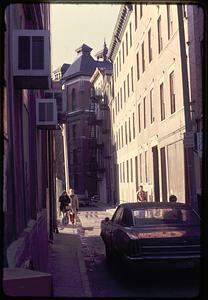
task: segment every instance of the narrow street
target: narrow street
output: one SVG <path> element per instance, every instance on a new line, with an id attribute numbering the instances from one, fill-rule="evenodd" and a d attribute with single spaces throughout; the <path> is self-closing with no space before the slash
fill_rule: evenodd
<path id="1" fill-rule="evenodd" d="M 90 3 L 80 1 L 76 3 L 11 3 L 2 9 L 2 52 L 5 60 L 2 77 L 3 129 L 2 169 L 3 179 L 2 193 L 3 247 L 3 292 L 6 297 L 82 297 L 194 298 L 201 298 L 207 287 L 205 283 L 206 263 L 203 254 L 208 252 L 203 238 L 204 222 L 208 211 L 206 197 L 206 161 L 203 157 L 207 145 L 203 140 L 205 125 L 204 107 L 207 60 L 206 25 L 206 12 L 203 6 L 189 3 L 133 3 L 129 2 L 113 3 Z M 147 270 L 147 265 L 160 264 L 161 268 L 169 266 L 170 270 L 159 269 Z M 123 266 L 116 257 L 129 260 L 133 267 Z M 197 270 L 201 263 L 201 273 L 183 268 L 195 266 Z M 179 266 L 180 271 L 173 271 L 170 266 Z"/>
<path id="2" fill-rule="evenodd" d="M 198 295 L 199 289 L 199 279 L 198 275 L 191 272 L 181 272 L 165 271 L 161 272 L 160 270 L 148 272 L 141 271 L 138 269 L 137 273 L 126 270 L 121 268 L 117 265 L 111 265 L 106 261 L 104 244 L 100 237 L 100 221 L 111 214 L 103 208 L 93 207 L 82 207 L 80 210 L 78 223 L 76 229 L 73 229 L 74 234 L 79 236 L 81 243 L 81 251 L 84 258 L 86 269 L 87 279 L 92 297 L 146 297 L 150 298 L 155 297 L 179 297 L 194 297 Z M 72 289 L 71 296 L 79 296 L 76 290 L 74 295 Z M 74 280 L 76 281 L 77 274 L 74 269 Z M 68 231 L 65 227 L 61 232 Z"/>

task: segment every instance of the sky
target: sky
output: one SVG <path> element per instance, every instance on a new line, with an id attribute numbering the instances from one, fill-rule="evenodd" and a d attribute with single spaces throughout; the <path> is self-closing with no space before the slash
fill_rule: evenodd
<path id="1" fill-rule="evenodd" d="M 73 63 L 77 56 L 76 49 L 80 47 L 83 43 L 88 45 L 93 49 L 91 54 L 95 59 L 94 55 L 103 48 L 104 40 L 105 39 L 108 48 L 109 48 L 120 8 L 120 4 L 51 4 L 51 37 L 52 59 L 52 71 L 64 63 Z"/>

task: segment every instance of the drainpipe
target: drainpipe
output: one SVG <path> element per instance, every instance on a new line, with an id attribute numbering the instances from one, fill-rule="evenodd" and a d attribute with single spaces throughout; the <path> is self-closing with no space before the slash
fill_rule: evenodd
<path id="1" fill-rule="evenodd" d="M 66 190 L 67 191 L 68 191 L 70 187 L 69 176 L 69 169 L 68 158 L 67 141 L 66 124 L 63 124 L 62 134 L 63 138 L 64 157 L 64 162 L 65 174 Z"/>
<path id="2" fill-rule="evenodd" d="M 179 40 L 181 55 L 182 80 L 183 92 L 184 109 L 185 125 L 185 138 L 187 138 L 185 141 L 185 149 L 186 169 L 185 176 L 187 176 L 188 188 L 188 195 L 189 199 L 186 201 L 192 205 L 195 209 L 197 205 L 196 194 L 195 170 L 194 165 L 194 153 L 193 149 L 194 145 L 193 146 L 190 140 L 190 144 L 186 143 L 188 137 L 192 138 L 193 133 L 190 112 L 189 89 L 189 80 L 188 75 L 187 64 L 186 47 L 185 40 L 184 25 L 183 18 L 182 5 L 178 3 L 177 8 L 178 13 L 179 33 Z"/>

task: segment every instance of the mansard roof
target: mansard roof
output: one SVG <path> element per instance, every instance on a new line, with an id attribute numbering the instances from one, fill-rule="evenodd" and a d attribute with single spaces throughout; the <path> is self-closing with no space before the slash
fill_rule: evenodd
<path id="1" fill-rule="evenodd" d="M 94 60 L 90 53 L 93 49 L 91 48 L 85 44 L 82 44 L 76 51 L 78 55 L 77 59 L 71 64 L 64 74 L 62 78 L 63 81 L 69 80 L 75 77 L 83 75 L 87 76 L 91 76 L 94 72 L 96 68 L 96 67 L 100 67 L 109 69 L 113 68 L 111 62 L 107 61 L 98 61 Z"/>

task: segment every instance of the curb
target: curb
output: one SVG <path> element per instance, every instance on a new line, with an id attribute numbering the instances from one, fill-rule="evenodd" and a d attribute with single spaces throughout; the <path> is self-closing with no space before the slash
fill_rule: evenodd
<path id="1" fill-rule="evenodd" d="M 77 253 L 78 258 L 79 266 L 81 277 L 81 279 L 83 286 L 85 297 L 92 297 L 92 295 L 88 279 L 87 274 L 87 272 L 84 260 L 82 256 L 82 254 L 80 248 L 78 248 Z"/>

